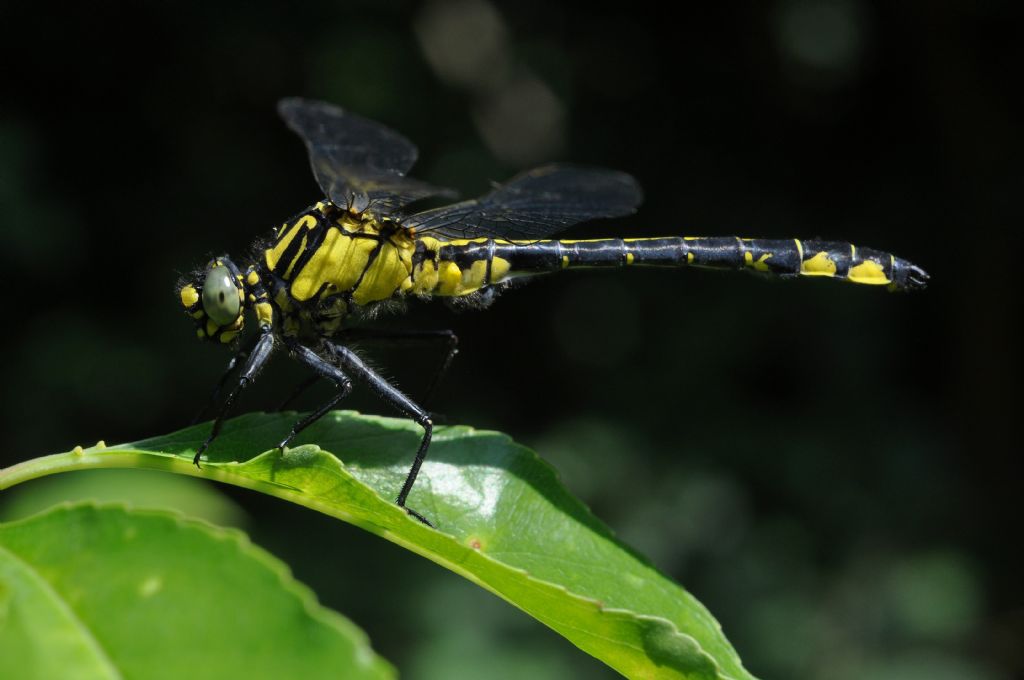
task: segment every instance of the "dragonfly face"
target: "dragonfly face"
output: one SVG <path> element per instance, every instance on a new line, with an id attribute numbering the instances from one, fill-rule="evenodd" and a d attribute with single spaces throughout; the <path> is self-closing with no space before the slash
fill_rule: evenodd
<path id="1" fill-rule="evenodd" d="M 184 284 L 179 291 L 180 300 L 186 311 L 196 324 L 196 334 L 200 339 L 218 341 L 224 344 L 231 344 L 244 328 L 244 313 L 247 306 L 247 293 L 244 278 L 232 261 L 226 257 L 220 257 L 209 262 L 198 279 Z"/>
<path id="2" fill-rule="evenodd" d="M 578 223 L 633 214 L 643 197 L 638 183 L 627 174 L 599 168 L 554 164 L 523 172 L 483 196 L 421 211 L 413 207 L 424 198 L 453 197 L 452 192 L 406 176 L 417 158 L 416 148 L 399 133 L 325 103 L 287 98 L 277 107 L 286 124 L 304 140 L 314 175 L 325 197 L 281 226 L 256 249 L 257 258 L 238 267 L 227 257 L 216 258 L 179 290 L 182 305 L 195 322 L 199 338 L 231 345 L 242 330 L 245 310 L 254 310 L 260 332 L 251 347 L 237 353 L 214 393 L 214 400 L 233 369 L 240 369 L 235 387 L 224 401 L 206 442 L 195 452 L 195 464 L 218 432 L 238 392 L 252 382 L 277 347 L 338 388 L 335 397 L 298 423 L 279 445 L 281 449 L 347 395 L 355 378 L 363 382 L 390 405 L 422 426 L 424 435 L 396 502 L 403 508 L 431 442 L 432 425 L 427 411 L 368 366 L 345 343 L 370 339 L 443 342 L 449 350 L 443 368 L 455 354 L 455 336 L 449 331 L 365 332 L 349 327 L 381 305 L 411 297 L 457 299 L 483 307 L 504 284 L 515 278 L 577 268 L 619 269 L 645 266 L 741 270 L 773 277 L 830 279 L 892 290 L 923 289 L 929 277 L 921 268 L 889 253 L 838 241 L 742 238 L 734 236 L 559 240 L 554 235 Z"/>

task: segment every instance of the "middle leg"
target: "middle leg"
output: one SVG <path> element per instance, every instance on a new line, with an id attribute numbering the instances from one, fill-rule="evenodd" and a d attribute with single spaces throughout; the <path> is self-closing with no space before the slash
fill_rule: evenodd
<path id="1" fill-rule="evenodd" d="M 351 341 L 385 345 L 403 346 L 443 345 L 445 351 L 445 355 L 439 368 L 435 371 L 420 403 L 427 409 L 440 381 L 446 373 L 458 351 L 458 338 L 452 330 L 401 330 L 359 329 L 343 330 L 338 338 L 342 342 Z M 302 382 L 276 407 L 276 411 L 283 411 L 308 389 L 318 382 L 321 376 L 318 372 Z"/>
<path id="2" fill-rule="evenodd" d="M 333 382 L 338 389 L 335 395 L 322 405 L 294 425 L 287 436 L 279 443 L 278 448 L 282 450 L 292 442 L 297 435 L 322 417 L 352 391 L 352 384 L 347 375 L 331 362 L 325 359 L 311 349 L 295 340 L 286 340 L 287 346 L 290 353 L 297 359 L 315 372 L 315 377 L 324 377 Z"/>

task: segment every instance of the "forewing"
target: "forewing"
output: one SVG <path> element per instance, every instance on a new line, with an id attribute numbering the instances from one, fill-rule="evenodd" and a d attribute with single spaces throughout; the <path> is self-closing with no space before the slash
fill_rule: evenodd
<path id="1" fill-rule="evenodd" d="M 416 230 L 417 234 L 427 234 L 449 238 L 493 237 L 528 240 L 545 238 L 578 223 L 594 219 L 618 217 L 633 213 L 642 200 L 642 192 L 637 182 L 628 174 L 605 169 L 563 165 L 547 165 L 522 173 L 482 197 L 422 212 L 401 218 L 401 225 Z"/>
<path id="2" fill-rule="evenodd" d="M 314 174 L 325 195 L 336 205 L 361 211 L 369 209 L 380 214 L 386 214 L 415 201 L 431 196 L 454 196 L 453 192 L 404 176 L 416 161 L 417 149 L 409 140 L 391 129 L 327 103 L 290 97 L 279 102 L 278 111 L 289 127 L 302 138 L 306 146 Z"/>

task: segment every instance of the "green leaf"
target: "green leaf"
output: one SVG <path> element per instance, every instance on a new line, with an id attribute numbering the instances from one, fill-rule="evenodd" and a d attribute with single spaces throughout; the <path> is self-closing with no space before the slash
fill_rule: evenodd
<path id="1" fill-rule="evenodd" d="M 4 492 L 0 506 L 0 522 L 26 518 L 44 511 L 59 503 L 81 501 L 96 501 L 104 503 L 122 503 L 133 507 L 184 511 L 190 517 L 204 520 L 215 525 L 243 528 L 247 520 L 246 514 L 236 503 L 210 483 L 176 475 L 168 475 L 157 471 L 133 469 L 96 469 L 73 475 L 54 476 Z"/>
<path id="2" fill-rule="evenodd" d="M 318 605 L 312 593 L 292 579 L 285 566 L 233 530 L 225 530 L 166 511 L 129 511 L 123 506 L 87 504 L 65 505 L 25 520 L 0 525 L 0 677 L 24 680 L 62 678 L 270 678 L 301 677 L 392 678 L 394 670 L 371 651 L 363 633 L 343 617 Z"/>
<path id="3" fill-rule="evenodd" d="M 350 522 L 424 556 L 498 595 L 563 635 L 574 644 L 631 678 L 751 678 L 713 617 L 697 600 L 625 546 L 559 483 L 553 470 L 533 453 L 499 433 L 475 431 L 465 427 L 437 427 L 429 456 L 408 503 L 438 527 L 425 527 L 393 504 L 422 433 L 412 422 L 335 411 L 304 432 L 299 442 L 315 442 L 281 452 L 265 448 L 282 439 L 295 420 L 294 414 L 250 414 L 228 422 L 200 470 L 190 463 L 195 450 L 208 433 L 209 425 L 197 426 L 166 436 L 109 448 L 99 446 L 40 458 L 0 471 L 0 489 L 35 477 L 68 470 L 98 467 L 145 467 L 204 477 L 265 492 Z"/>

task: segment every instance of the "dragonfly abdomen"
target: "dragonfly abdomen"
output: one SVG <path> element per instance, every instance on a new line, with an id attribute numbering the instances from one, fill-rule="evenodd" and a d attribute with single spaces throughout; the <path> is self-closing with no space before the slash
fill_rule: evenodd
<path id="1" fill-rule="evenodd" d="M 928 277 L 925 272 L 911 263 L 884 251 L 859 247 L 847 242 L 791 239 L 749 239 L 734 237 L 684 237 L 680 247 L 686 252 L 687 264 L 694 266 L 721 269 L 742 269 L 782 277 L 824 277 L 865 285 L 885 285 L 897 291 L 925 287 Z M 642 251 L 646 239 L 642 239 L 638 242 Z"/>
<path id="2" fill-rule="evenodd" d="M 823 277 L 870 285 L 886 285 L 897 290 L 920 288 L 927 284 L 927 274 L 916 266 L 887 252 L 857 247 L 849 243 L 791 239 L 779 240 L 726 237 L 665 237 L 659 238 L 624 239 L 513 241 L 487 239 L 445 243 L 438 252 L 440 266 L 456 267 L 462 272 L 476 271 L 476 275 L 462 278 L 469 285 L 455 287 L 448 294 L 460 295 L 511 277 L 578 268 L 648 266 L 693 267 L 752 271 L 780 277 Z"/>

